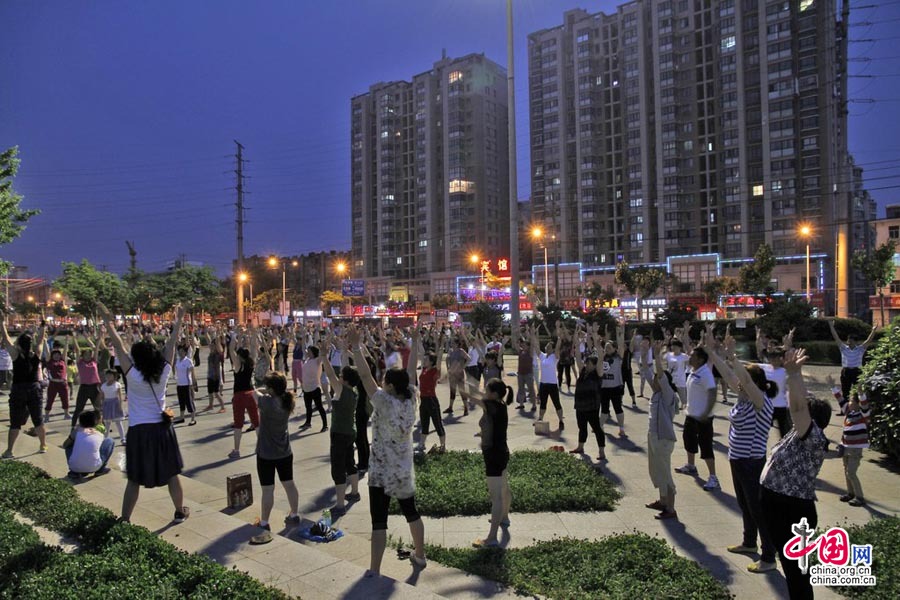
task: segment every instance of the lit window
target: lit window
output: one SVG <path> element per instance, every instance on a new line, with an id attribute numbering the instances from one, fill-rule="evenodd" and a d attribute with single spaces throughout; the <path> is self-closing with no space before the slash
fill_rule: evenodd
<path id="1" fill-rule="evenodd" d="M 398 265 L 402 265 L 402 257 L 397 257 L 396 260 L 396 264 Z"/>
<path id="2" fill-rule="evenodd" d="M 752 194 L 754 197 L 758 197 L 763 195 L 764 191 L 764 186 L 760 184 L 758 185 L 754 185 L 752 188 Z"/>
<path id="3" fill-rule="evenodd" d="M 462 79 L 464 74 L 460 71 L 453 71 L 449 73 L 449 83 L 454 83 Z"/>
<path id="4" fill-rule="evenodd" d="M 382 131 L 381 134 L 381 138 L 384 139 L 388 138 L 389 134 L 387 131 Z"/>
<path id="5" fill-rule="evenodd" d="M 468 193 L 474 190 L 474 182 L 458 179 L 454 179 L 449 182 L 449 193 Z"/>
<path id="6" fill-rule="evenodd" d="M 735 47 L 736 43 L 736 39 L 735 36 L 728 36 L 721 39 L 721 43 L 720 46 L 722 51 L 725 51 Z"/>

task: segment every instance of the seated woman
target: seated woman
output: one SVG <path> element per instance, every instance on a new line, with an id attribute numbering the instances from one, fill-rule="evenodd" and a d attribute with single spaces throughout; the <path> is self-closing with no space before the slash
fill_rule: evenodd
<path id="1" fill-rule="evenodd" d="M 68 477 L 76 479 L 92 474 L 97 475 L 110 471 L 106 466 L 113 453 L 115 443 L 112 439 L 106 438 L 96 428 L 100 420 L 99 412 L 91 410 L 81 413 L 74 434 L 74 443 L 65 450 L 69 469 Z"/>

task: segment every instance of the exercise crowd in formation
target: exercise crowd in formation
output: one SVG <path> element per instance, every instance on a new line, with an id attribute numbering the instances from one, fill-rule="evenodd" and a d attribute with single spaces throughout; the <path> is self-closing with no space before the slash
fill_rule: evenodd
<path id="1" fill-rule="evenodd" d="M 387 329 L 373 325 L 296 324 L 288 327 L 184 327 L 182 308 L 168 326 L 122 324 L 101 304 L 99 326 L 76 335 L 49 333 L 44 323 L 11 339 L 3 319 L 0 384 L 10 380 L 10 432 L 4 458 L 12 458 L 17 436 L 30 417 L 42 453 L 47 451 L 44 426 L 58 397 L 72 429 L 65 446 L 71 478 L 104 473 L 113 451 L 112 426 L 126 449 L 127 484 L 120 518 L 130 520 L 141 487 L 168 486 L 178 523 L 189 517 L 178 476 L 184 467 L 173 424 L 195 425 L 198 413 L 226 413 L 223 392 L 227 363 L 233 372 L 232 425 L 234 446 L 229 457 L 240 458 L 242 434 L 255 431 L 257 470 L 262 490 L 260 532 L 250 543 L 263 544 L 272 541 L 270 522 L 276 473 L 289 499 L 288 525 L 300 525 L 289 430 L 296 395 L 302 392 L 305 408 L 304 430 L 311 427 L 314 410 L 330 437 L 330 460 L 336 500 L 330 514 L 339 516 L 360 499 L 359 480 L 367 476 L 372 530 L 370 576 L 378 575 L 385 547 L 389 501 L 396 497 L 410 528 L 414 549 L 410 557 L 416 567 L 425 567 L 424 526 L 415 506 L 413 453 L 443 453 L 447 446 L 442 414 L 452 414 L 459 395 L 463 416 L 480 407 L 479 434 L 492 510 L 488 535 L 473 542 L 475 546 L 497 546 L 500 528 L 509 527 L 508 443 L 509 407 L 516 399 L 518 414 L 545 428 L 548 400 L 555 409 L 558 431 L 566 428 L 560 388 L 572 396 L 579 436 L 572 454 L 584 454 L 590 428 L 599 447 L 598 466 L 606 460 L 604 423 L 613 422 L 620 438 L 627 438 L 623 400 L 627 389 L 633 405 L 650 389 L 647 447 L 649 475 L 660 496 L 646 505 L 661 519 L 677 519 L 671 459 L 677 439 L 674 418 L 686 410 L 682 438 L 687 461 L 673 472 L 697 477 L 697 453 L 710 473 L 702 488 L 714 492 L 719 486 L 713 449 L 713 417 L 721 386 L 723 402 L 736 395 L 729 412 L 728 460 L 743 521 L 743 539 L 727 551 L 755 555 L 761 541 L 760 559 L 747 566 L 751 572 L 773 571 L 778 551 L 791 536 L 791 526 L 803 517 L 816 526 L 815 481 L 829 445 L 824 433 L 832 414 L 831 404 L 808 395 L 801 370 L 807 355 L 792 346 L 792 333 L 778 342 L 757 335 L 758 364 L 746 364 L 735 357 L 736 341 L 729 331 L 717 338 L 710 324 L 693 339 L 689 322 L 657 341 L 634 334 L 627 342 L 623 322 L 612 333 L 597 326 L 524 326 L 515 344 L 501 334 L 490 336 L 468 327 L 431 326 Z M 841 389 L 835 388 L 845 420 L 842 450 L 848 490 L 841 500 L 858 507 L 866 503 L 856 473 L 867 438 L 868 403 L 854 389 L 866 344 L 840 340 L 831 326 L 842 353 Z M 811 597 L 812 589 L 793 561 L 780 558 L 792 598 Z M 207 343 L 207 408 L 196 409 L 201 338 Z M 513 347 L 517 389 L 504 383 L 504 349 Z M 175 372 L 179 416 L 165 404 L 166 384 Z M 450 385 L 449 405 L 442 411 L 436 388 L 442 378 Z M 767 452 L 770 428 L 776 427 L 782 440 Z M 68 411 L 75 382 L 78 386 L 73 412 Z M 439 444 L 426 445 L 433 426 Z M 417 448 L 412 434 L 418 420 L 420 436 Z M 637 369 L 639 388 L 635 395 L 633 368 Z"/>

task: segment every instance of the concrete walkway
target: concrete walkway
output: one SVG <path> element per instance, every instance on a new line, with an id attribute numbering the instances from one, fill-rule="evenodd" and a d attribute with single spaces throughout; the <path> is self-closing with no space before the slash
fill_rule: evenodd
<path id="1" fill-rule="evenodd" d="M 195 427 L 176 427 L 185 463 L 185 495 L 195 512 L 184 525 L 170 526 L 172 507 L 164 490 L 144 490 L 134 519 L 185 550 L 204 552 L 223 564 L 239 566 L 261 580 L 307 598 L 365 597 L 391 598 L 444 596 L 450 598 L 512 597 L 512 591 L 500 589 L 496 584 L 431 562 L 425 570 L 414 572 L 408 561 L 398 561 L 391 552 L 386 553 L 383 572 L 393 578 L 376 584 L 360 578 L 368 564 L 370 523 L 365 479 L 360 487 L 363 498 L 336 524 L 348 534 L 334 543 L 309 546 L 280 537 L 269 546 L 251 547 L 245 543 L 255 531 L 250 524 L 257 517 L 260 491 L 255 473 L 254 434 L 244 435 L 241 459 L 228 459 L 232 444 L 230 406 L 227 414 L 201 414 Z M 680 554 L 703 565 L 738 598 L 787 597 L 781 571 L 756 576 L 745 570 L 751 558 L 727 553 L 724 547 L 741 541 L 741 523 L 726 456 L 728 406 L 719 403 L 715 425 L 717 466 L 723 490 L 705 493 L 701 487 L 703 480 L 676 474 L 678 521 L 657 521 L 643 503 L 657 498 L 648 477 L 646 452 L 647 400 L 638 398 L 638 408 L 626 408 L 627 440 L 614 437 L 616 426 L 608 425 L 605 473 L 624 494 L 614 512 L 513 514 L 506 546 L 519 547 L 560 536 L 596 539 L 614 533 L 642 531 L 669 541 Z M 880 465 L 878 453 L 867 450 L 859 474 L 870 506 L 856 509 L 838 501 L 844 487 L 841 461 L 831 452 L 819 477 L 817 507 L 820 525 L 866 522 L 872 516 L 895 515 L 900 509 L 899 476 Z M 320 419 L 314 414 L 312 430 L 298 431 L 304 417 L 302 401 L 298 401 L 298 416 L 291 422 L 295 478 L 300 491 L 301 515 L 313 520 L 335 500 L 330 478 L 327 433 L 319 433 Z M 563 394 L 562 401 L 567 417 L 565 431 L 538 437 L 533 432 L 530 413 L 511 413 L 509 433 L 510 449 L 544 449 L 558 443 L 571 449 L 578 439 L 571 396 Z M 426 539 L 438 545 L 465 547 L 488 530 L 487 517 L 425 518 Z M 67 429 L 56 406 L 50 425 L 51 454 L 35 456 L 36 440 L 23 436 L 17 445 L 16 454 L 59 476 L 66 472 L 60 445 Z M 124 480 L 115 472 L 78 486 L 84 498 L 118 511 Z M 253 474 L 255 505 L 232 514 L 225 507 L 225 477 L 242 471 Z M 444 420 L 450 449 L 477 449 L 478 411 L 462 418 L 458 403 L 456 416 Z M 823 378 L 837 368 L 809 367 L 811 387 L 820 397 L 831 397 Z M 409 542 L 409 530 L 401 516 L 390 517 L 389 534 Z M 276 485 L 276 502 L 271 521 L 280 524 L 287 508 L 282 489 Z M 836 414 L 826 433 L 833 441 L 840 438 L 840 419 Z M 683 463 L 685 456 L 679 442 L 673 456 L 673 467 Z M 437 391 L 445 407 L 450 393 L 442 382 Z M 585 446 L 590 456 L 596 456 L 596 444 L 592 435 Z M 817 598 L 837 597 L 825 588 L 816 588 Z M 205 350 L 199 373 L 202 391 L 205 378 Z M 232 376 L 227 373 L 226 403 L 230 401 Z M 6 402 L 1 403 L 0 419 L 8 419 Z M 174 385 L 170 385 L 170 405 L 176 405 Z M 198 409 L 208 404 L 201 390 Z M 679 430 L 684 416 L 675 419 Z M 548 418 L 555 429 L 555 414 Z M 775 430 L 769 442 L 778 441 Z M 432 434 L 429 445 L 438 439 Z"/>

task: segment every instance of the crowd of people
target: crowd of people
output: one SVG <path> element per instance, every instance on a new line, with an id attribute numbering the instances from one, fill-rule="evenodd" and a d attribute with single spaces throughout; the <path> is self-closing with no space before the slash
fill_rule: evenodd
<path id="1" fill-rule="evenodd" d="M 742 540 L 727 551 L 755 555 L 760 540 L 759 558 L 747 567 L 752 572 L 772 571 L 792 525 L 804 516 L 812 526 L 816 521 L 814 483 L 829 445 L 824 433 L 832 412 L 829 404 L 808 396 L 802 372 L 807 355 L 792 346 L 792 332 L 778 341 L 757 336 L 758 363 L 746 364 L 736 358 L 736 341 L 729 330 L 717 336 L 710 324 L 694 338 L 690 322 L 656 339 L 635 333 L 626 341 L 624 322 L 610 329 L 584 323 L 523 326 L 517 341 L 468 327 L 293 324 L 285 327 L 185 327 L 181 308 L 165 328 L 120 323 L 101 304 L 97 327 L 73 333 L 49 332 L 43 324 L 12 339 L 3 320 L 0 371 L 11 371 L 9 440 L 3 457 L 10 459 L 20 430 L 30 418 L 42 453 L 47 451 L 44 426 L 58 397 L 72 431 L 65 444 L 71 477 L 105 473 L 113 451 L 112 426 L 126 449 L 127 484 L 120 518 L 130 520 L 141 487 L 168 486 L 178 523 L 189 517 L 179 479 L 183 464 L 174 424 L 196 425 L 198 416 L 226 413 L 223 391 L 228 365 L 233 375 L 231 459 L 240 458 L 243 434 L 254 432 L 257 470 L 262 492 L 259 532 L 250 543 L 263 544 L 272 541 L 270 522 L 277 473 L 289 501 L 288 526 L 300 525 L 289 428 L 298 393 L 305 400 L 303 430 L 311 428 L 314 413 L 330 437 L 330 465 L 336 501 L 330 513 L 337 518 L 360 499 L 359 482 L 367 477 L 372 531 L 370 577 L 379 574 L 386 543 L 388 504 L 397 498 L 413 539 L 412 563 L 424 567 L 424 525 L 415 504 L 414 453 L 444 453 L 448 447 L 443 415 L 452 415 L 458 395 L 464 416 L 479 409 L 478 433 L 492 509 L 488 534 L 472 543 L 479 547 L 498 546 L 500 529 L 508 527 L 511 502 L 507 433 L 513 400 L 519 415 L 546 429 L 548 399 L 554 406 L 558 433 L 565 429 L 562 385 L 572 400 L 578 431 L 573 454 L 584 454 L 590 428 L 598 447 L 598 467 L 606 461 L 604 425 L 613 423 L 620 439 L 628 438 L 623 405 L 626 389 L 635 405 L 649 387 L 647 449 L 649 475 L 659 497 L 646 505 L 661 519 L 677 519 L 675 473 L 698 477 L 697 453 L 707 468 L 705 491 L 720 489 L 713 446 L 715 414 L 720 389 L 729 408 L 728 460 L 742 521 Z M 867 437 L 868 402 L 852 388 L 866 344 L 838 340 L 845 360 L 842 373 L 843 452 L 848 490 L 841 500 L 858 507 L 866 503 L 856 473 Z M 781 562 L 792 598 L 810 597 L 809 580 L 782 554 Z M 207 407 L 196 409 L 201 344 L 207 346 Z M 677 441 L 675 418 L 684 409 L 682 436 L 686 464 L 672 470 L 672 459 Z M 504 383 L 504 353 L 516 358 L 516 389 Z M 174 372 L 179 415 L 166 405 L 166 385 Z M 449 385 L 448 407 L 442 411 L 436 385 L 444 379 Z M 768 440 L 773 427 L 782 439 L 769 451 Z M 427 446 L 432 427 L 439 443 Z M 74 410 L 68 408 L 77 381 Z M 412 442 L 418 421 L 419 445 Z M 637 368 L 638 395 L 631 369 Z"/>

